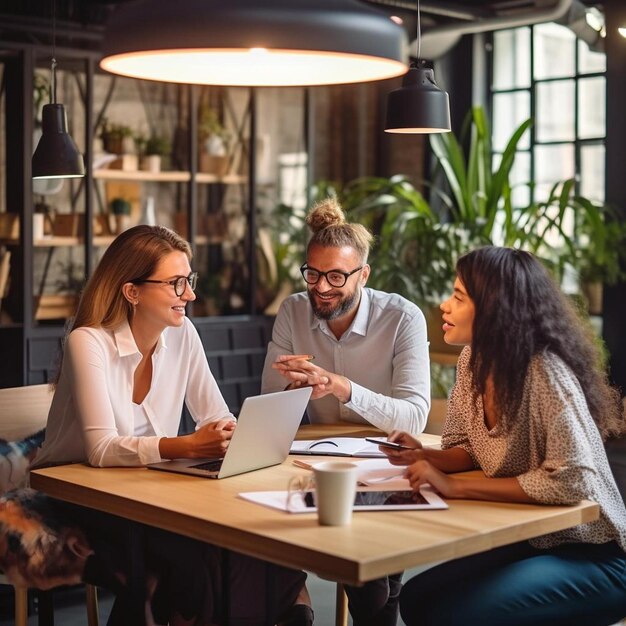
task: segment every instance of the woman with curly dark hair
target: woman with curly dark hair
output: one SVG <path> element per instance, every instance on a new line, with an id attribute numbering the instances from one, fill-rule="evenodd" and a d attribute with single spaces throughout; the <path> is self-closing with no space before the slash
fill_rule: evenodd
<path id="1" fill-rule="evenodd" d="M 485 247 L 459 258 L 453 295 L 441 305 L 445 342 L 466 346 L 459 359 L 456 383 L 451 395 L 440 450 L 423 449 L 408 433 L 393 432 L 390 439 L 413 447 L 409 452 L 384 449 L 392 463 L 408 465 L 406 474 L 415 490 L 427 481 L 445 497 L 499 501 L 567 505 L 587 499 L 600 504 L 600 519 L 569 529 L 442 564 L 408 581 L 401 593 L 401 616 L 407 625 L 432 624 L 447 626 L 456 624 L 597 626 L 615 623 L 626 615 L 626 511 L 608 464 L 603 442 L 609 435 L 622 435 L 625 429 L 619 394 L 608 384 L 593 338 L 541 264 L 529 253 L 507 248 Z M 460 480 L 449 473 L 481 468 L 485 477 Z"/>

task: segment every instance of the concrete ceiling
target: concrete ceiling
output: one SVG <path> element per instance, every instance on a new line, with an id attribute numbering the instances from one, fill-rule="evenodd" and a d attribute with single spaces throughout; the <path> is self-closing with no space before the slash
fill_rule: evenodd
<path id="1" fill-rule="evenodd" d="M 517 0 L 461 0 L 456 2 L 444 0 L 419 0 L 420 12 L 421 57 L 434 60 L 451 48 L 463 35 L 516 27 L 545 22 L 557 22 L 568 26 L 591 45 L 597 49 L 601 48 L 601 42 L 598 32 L 590 28 L 585 21 L 585 13 L 593 7 L 601 11 L 601 5 L 592 0 Z M 366 0 L 367 3 L 382 9 L 390 15 L 396 15 L 402 18 L 409 37 L 413 43 L 412 52 L 416 53 L 417 25 L 417 0 Z"/>
<path id="2" fill-rule="evenodd" d="M 421 57 L 435 59 L 453 46 L 462 35 L 549 21 L 558 21 L 568 25 L 580 19 L 586 7 L 598 5 L 595 0 L 544 0 L 420 0 Z M 85 48 L 96 47 L 108 15 L 118 6 L 131 0 L 56 0 L 57 42 L 61 45 Z M 52 0 L 0 0 L 0 38 L 21 39 L 27 38 L 35 43 L 48 44 L 53 4 Z M 361 0 L 392 15 L 401 17 L 416 52 L 417 18 L 417 0 Z"/>

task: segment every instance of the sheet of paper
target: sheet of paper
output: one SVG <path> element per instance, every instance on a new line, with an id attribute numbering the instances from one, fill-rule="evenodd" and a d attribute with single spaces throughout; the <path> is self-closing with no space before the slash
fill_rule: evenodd
<path id="1" fill-rule="evenodd" d="M 365 485 L 379 485 L 385 489 L 410 489 L 409 480 L 402 477 L 406 468 L 403 466 L 393 466 L 386 457 L 381 459 L 369 459 L 356 461 L 358 466 L 357 479 L 360 484 Z"/>
<path id="2" fill-rule="evenodd" d="M 386 458 L 378 459 L 363 459 L 351 458 L 349 462 L 354 463 L 358 466 L 357 479 L 358 483 L 364 486 L 379 485 L 385 489 L 398 489 L 396 490 L 410 489 L 409 481 L 403 477 L 404 470 L 404 466 L 393 466 Z M 294 459 L 293 464 L 304 469 L 312 469 L 316 462 L 300 459 Z"/>

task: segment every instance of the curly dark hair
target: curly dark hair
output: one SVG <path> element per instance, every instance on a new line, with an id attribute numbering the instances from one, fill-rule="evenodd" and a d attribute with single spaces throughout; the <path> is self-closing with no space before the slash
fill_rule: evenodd
<path id="1" fill-rule="evenodd" d="M 531 253 L 509 248 L 489 246 L 464 254 L 457 262 L 456 271 L 475 307 L 472 335 L 470 366 L 476 394 L 485 394 L 488 377 L 492 379 L 495 392 L 495 402 L 504 420 L 503 427 L 507 427 L 506 419 L 513 419 L 521 406 L 527 372 L 532 358 L 545 349 L 561 358 L 575 375 L 585 395 L 589 410 L 603 438 L 623 434 L 626 430 L 622 414 L 620 393 L 609 384 L 606 372 L 602 369 L 600 354 L 589 325 L 584 324 L 569 298 L 563 294 L 542 264 Z"/>

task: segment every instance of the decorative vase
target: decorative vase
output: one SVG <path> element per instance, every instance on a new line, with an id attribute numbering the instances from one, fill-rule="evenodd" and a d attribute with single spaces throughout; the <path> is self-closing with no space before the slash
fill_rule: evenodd
<path id="1" fill-rule="evenodd" d="M 156 221 L 155 202 L 153 196 L 148 196 L 143 206 L 143 209 L 139 221 L 140 224 L 144 224 L 153 226 L 156 225 Z"/>
<path id="2" fill-rule="evenodd" d="M 161 162 L 162 160 L 161 155 L 146 155 L 141 158 L 141 170 L 150 172 L 157 173 L 161 171 Z"/>
<path id="3" fill-rule="evenodd" d="M 592 282 L 586 282 L 582 283 L 581 288 L 584 296 L 587 302 L 587 310 L 590 315 L 601 315 L 603 311 L 603 284 L 599 281 Z"/>
<path id="4" fill-rule="evenodd" d="M 118 235 L 128 229 L 130 225 L 130 215 L 126 214 L 115 214 L 115 234 Z"/>
<path id="5" fill-rule="evenodd" d="M 120 136 L 113 136 L 105 135 L 102 137 L 103 149 L 104 151 L 113 154 L 122 154 L 124 151 L 124 137 Z"/>
<path id="6" fill-rule="evenodd" d="M 229 160 L 227 156 L 222 156 L 212 155 L 205 152 L 200 153 L 199 171 L 206 173 L 214 174 L 218 176 L 225 176 L 228 172 L 229 164 Z"/>

